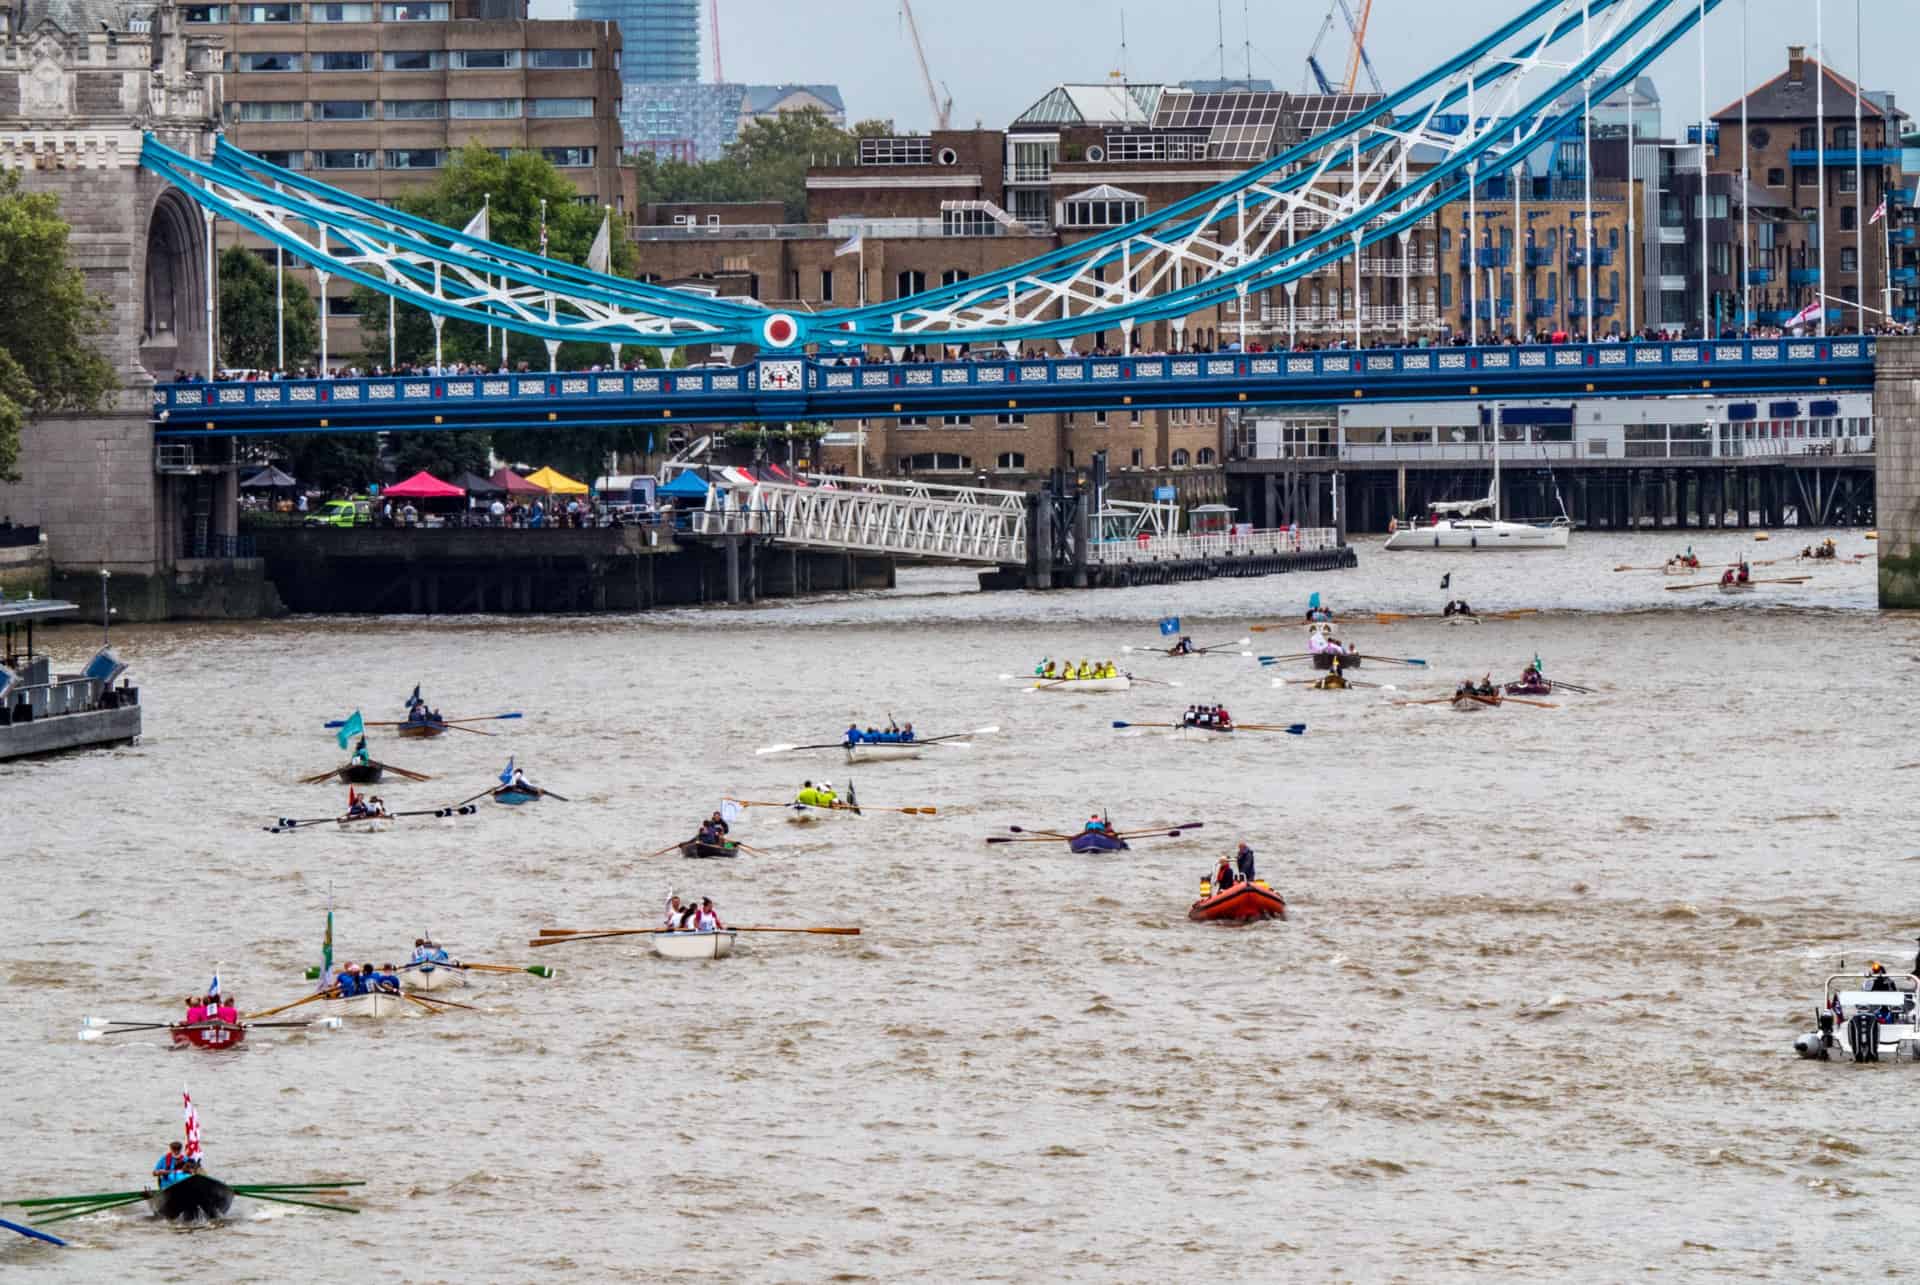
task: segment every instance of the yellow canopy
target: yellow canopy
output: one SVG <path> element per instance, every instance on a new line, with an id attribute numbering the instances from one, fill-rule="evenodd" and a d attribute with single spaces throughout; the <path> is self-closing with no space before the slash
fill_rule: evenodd
<path id="1" fill-rule="evenodd" d="M 589 493 L 589 487 L 549 467 L 544 467 L 526 477 L 527 482 L 553 494 L 582 495 Z"/>

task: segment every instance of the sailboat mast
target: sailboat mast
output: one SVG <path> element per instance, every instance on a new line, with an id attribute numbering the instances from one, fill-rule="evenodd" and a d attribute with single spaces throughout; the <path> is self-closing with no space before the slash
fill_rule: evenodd
<path id="1" fill-rule="evenodd" d="M 1498 523 L 1501 519 L 1500 470 L 1501 442 L 1502 434 L 1501 405 L 1496 401 L 1493 405 L 1493 481 L 1492 486 L 1493 520 Z"/>

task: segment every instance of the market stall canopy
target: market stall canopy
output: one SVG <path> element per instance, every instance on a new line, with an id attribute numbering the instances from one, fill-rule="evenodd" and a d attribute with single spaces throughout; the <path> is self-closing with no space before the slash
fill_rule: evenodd
<path id="1" fill-rule="evenodd" d="M 277 467 L 269 466 L 241 482 L 240 486 L 244 489 L 269 489 L 292 488 L 298 484 L 294 478 Z"/>
<path id="2" fill-rule="evenodd" d="M 532 483 L 506 466 L 502 466 L 491 475 L 491 481 L 505 493 L 511 496 L 541 496 L 547 493 L 539 486 Z"/>
<path id="3" fill-rule="evenodd" d="M 583 483 L 570 478 L 548 466 L 542 468 L 524 479 L 547 493 L 585 496 L 590 489 Z"/>
<path id="4" fill-rule="evenodd" d="M 420 499 L 464 498 L 466 493 L 462 488 L 440 480 L 423 470 L 402 482 L 386 488 L 384 494 L 387 498 Z"/>
<path id="5" fill-rule="evenodd" d="M 505 489 L 490 479 L 466 471 L 454 480 L 454 485 L 461 487 L 472 497 L 493 497 L 506 494 Z"/>
<path id="6" fill-rule="evenodd" d="M 674 498 L 689 498 L 706 499 L 710 484 L 695 470 L 690 469 L 681 472 L 669 482 L 658 489 L 658 494 L 663 497 Z"/>

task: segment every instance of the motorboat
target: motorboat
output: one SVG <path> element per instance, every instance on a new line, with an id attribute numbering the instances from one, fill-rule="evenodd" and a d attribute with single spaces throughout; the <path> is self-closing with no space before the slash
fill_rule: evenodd
<path id="1" fill-rule="evenodd" d="M 1215 890 L 1208 879 L 1202 879 L 1199 898 L 1189 907 L 1188 918 L 1193 921 L 1258 921 L 1275 918 L 1286 919 L 1285 900 L 1272 890 L 1265 880 L 1240 881 Z"/>
<path id="2" fill-rule="evenodd" d="M 1829 975 L 1815 1013 L 1816 1028 L 1795 1040 L 1794 1049 L 1804 1058 L 1826 1061 L 1836 1056 L 1856 1062 L 1877 1062 L 1886 1059 L 1920 1062 L 1920 975 L 1883 973 L 1871 976 L 1849 973 Z"/>

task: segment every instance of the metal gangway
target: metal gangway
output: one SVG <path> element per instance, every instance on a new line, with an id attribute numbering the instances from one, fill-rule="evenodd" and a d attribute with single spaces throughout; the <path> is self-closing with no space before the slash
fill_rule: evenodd
<path id="1" fill-rule="evenodd" d="M 1028 555 L 1028 495 L 1019 491 L 941 485 L 919 481 L 802 473 L 797 485 L 760 480 L 744 486 L 710 486 L 705 507 L 691 514 L 688 530 L 695 535 L 763 535 L 775 546 L 879 555 L 915 560 L 999 566 L 1024 564 Z"/>

